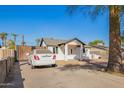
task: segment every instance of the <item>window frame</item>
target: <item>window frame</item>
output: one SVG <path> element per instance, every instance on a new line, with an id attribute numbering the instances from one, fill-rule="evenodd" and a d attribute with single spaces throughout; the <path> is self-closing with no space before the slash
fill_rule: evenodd
<path id="1" fill-rule="evenodd" d="M 69 54 L 73 55 L 73 49 L 71 49 L 71 53 Z"/>

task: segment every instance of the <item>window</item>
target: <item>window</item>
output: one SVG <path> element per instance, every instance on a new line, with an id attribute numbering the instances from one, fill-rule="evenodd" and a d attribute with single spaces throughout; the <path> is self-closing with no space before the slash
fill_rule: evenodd
<path id="1" fill-rule="evenodd" d="M 58 47 L 56 47 L 56 54 L 58 54 Z"/>
<path id="2" fill-rule="evenodd" d="M 53 47 L 53 53 L 54 53 L 58 54 L 58 47 Z"/>
<path id="3" fill-rule="evenodd" d="M 53 53 L 55 53 L 55 47 L 53 47 Z"/>
<path id="4" fill-rule="evenodd" d="M 71 54 L 73 54 L 72 48 L 71 50 Z"/>
<path id="5" fill-rule="evenodd" d="M 83 49 L 83 53 L 85 53 L 86 52 L 84 47 Z"/>

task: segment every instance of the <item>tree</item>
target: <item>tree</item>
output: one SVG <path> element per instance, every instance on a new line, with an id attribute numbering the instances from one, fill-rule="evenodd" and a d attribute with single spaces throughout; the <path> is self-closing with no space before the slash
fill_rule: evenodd
<path id="1" fill-rule="evenodd" d="M 105 10 L 108 10 L 109 12 L 109 57 L 108 62 L 107 71 L 115 72 L 119 72 L 123 71 L 122 61 L 121 48 L 121 44 L 120 29 L 120 17 L 121 13 L 123 15 L 124 10 L 124 6 L 110 5 L 112 6 L 89 6 L 91 7 L 87 6 L 69 6 L 68 11 L 71 14 L 73 14 L 75 11 L 80 10 L 81 12 L 87 8 L 87 11 L 84 12 L 88 14 L 89 16 L 89 13 L 94 20 L 97 16 L 97 15 L 104 14 Z"/>
<path id="2" fill-rule="evenodd" d="M 2 41 L 2 45 L 6 47 L 6 42 L 7 36 L 8 34 L 4 32 L 2 32 L 1 34 L 0 32 L 0 37 Z"/>
<path id="3" fill-rule="evenodd" d="M 40 41 L 42 41 L 38 38 L 34 41 L 36 41 L 37 46 L 40 45 Z"/>
<path id="4" fill-rule="evenodd" d="M 8 42 L 8 48 L 11 49 L 15 49 L 15 42 L 12 40 L 8 40 L 7 44 Z"/>
<path id="5" fill-rule="evenodd" d="M 94 46 L 94 45 L 98 45 L 100 43 L 104 45 L 105 44 L 104 41 L 100 40 L 95 40 L 91 42 L 89 42 L 89 45 Z"/>

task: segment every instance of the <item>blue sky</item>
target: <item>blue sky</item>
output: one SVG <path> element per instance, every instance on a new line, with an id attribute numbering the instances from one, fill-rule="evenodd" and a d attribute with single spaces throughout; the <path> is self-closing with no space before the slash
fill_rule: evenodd
<path id="1" fill-rule="evenodd" d="M 107 13 L 104 15 L 96 17 L 98 18 L 94 21 L 89 18 L 91 17 L 87 17 L 80 14 L 78 14 L 71 16 L 67 13 L 67 7 L 65 6 L 0 6 L 0 32 L 15 33 L 19 34 L 18 38 L 17 39 L 18 44 L 20 44 L 21 40 L 21 35 L 24 34 L 26 43 L 30 45 L 34 45 L 36 44 L 35 41 L 36 38 L 49 37 L 57 38 L 62 39 L 70 39 L 76 37 L 85 42 L 86 43 L 97 39 L 104 40 L 107 46 L 108 46 L 109 33 L 109 29 L 108 22 L 109 22 Z M 8 40 L 9 39 L 12 37 L 8 36 Z"/>

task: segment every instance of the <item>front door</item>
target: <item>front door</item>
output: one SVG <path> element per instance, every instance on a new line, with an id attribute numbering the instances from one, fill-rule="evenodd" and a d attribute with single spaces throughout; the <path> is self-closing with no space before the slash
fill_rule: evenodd
<path id="1" fill-rule="evenodd" d="M 78 59 L 79 61 L 81 53 L 80 48 L 81 47 L 76 47 L 76 59 Z"/>

